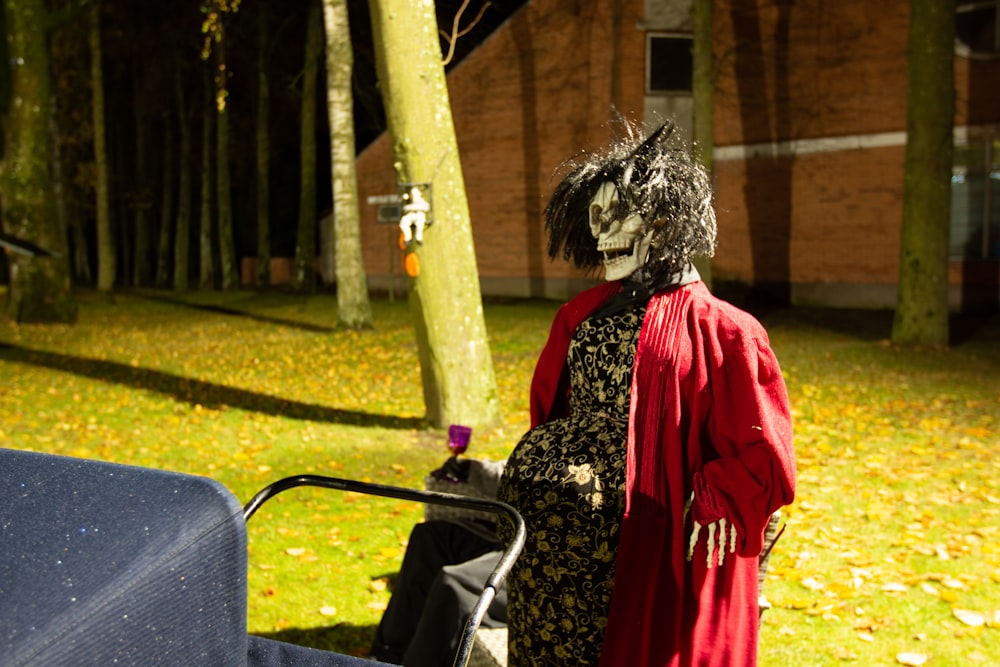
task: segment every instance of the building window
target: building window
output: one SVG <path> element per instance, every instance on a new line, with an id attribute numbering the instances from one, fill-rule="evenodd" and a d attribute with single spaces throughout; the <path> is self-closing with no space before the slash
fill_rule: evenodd
<path id="1" fill-rule="evenodd" d="M 1000 54 L 1000 24 L 997 20 L 999 0 L 956 0 L 956 47 L 959 54 L 968 57 L 995 57 Z"/>
<path id="2" fill-rule="evenodd" d="M 647 95 L 664 94 L 690 94 L 692 87 L 692 36 L 674 33 L 647 33 L 646 54 L 646 89 Z"/>
<path id="3" fill-rule="evenodd" d="M 955 146 L 952 180 L 951 228 L 950 233 L 950 254 L 953 259 L 1000 259 L 1000 137 L 990 136 L 980 140 L 971 140 L 967 143 Z"/>

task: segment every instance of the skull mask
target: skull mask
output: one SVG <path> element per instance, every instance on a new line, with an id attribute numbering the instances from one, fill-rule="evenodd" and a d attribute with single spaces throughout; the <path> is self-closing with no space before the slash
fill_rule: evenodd
<path id="1" fill-rule="evenodd" d="M 617 280 L 631 275 L 645 263 L 653 233 L 652 227 L 647 231 L 647 223 L 638 212 L 624 210 L 620 194 L 615 184 L 611 182 L 603 182 L 589 203 L 589 219 L 591 232 L 597 239 L 597 250 L 604 254 L 605 279 L 609 281 Z"/>

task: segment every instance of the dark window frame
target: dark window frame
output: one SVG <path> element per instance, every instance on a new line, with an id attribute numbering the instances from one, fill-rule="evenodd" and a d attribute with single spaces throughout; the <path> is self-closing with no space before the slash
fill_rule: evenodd
<path id="1" fill-rule="evenodd" d="M 646 34 L 645 56 L 646 60 L 645 82 L 646 96 L 690 95 L 692 90 L 693 68 L 693 56 L 691 52 L 693 41 L 692 33 L 651 31 Z M 664 61 L 672 58 L 680 61 L 680 67 L 664 68 Z"/>
<path id="2" fill-rule="evenodd" d="M 981 137 L 970 137 L 966 140 L 956 143 L 951 183 L 952 194 L 949 255 L 952 260 L 986 261 L 1000 261 L 1000 137 L 991 132 Z"/>
<path id="3" fill-rule="evenodd" d="M 956 43 L 960 55 L 973 58 L 996 58 L 1000 56 L 1000 0 L 956 0 Z"/>

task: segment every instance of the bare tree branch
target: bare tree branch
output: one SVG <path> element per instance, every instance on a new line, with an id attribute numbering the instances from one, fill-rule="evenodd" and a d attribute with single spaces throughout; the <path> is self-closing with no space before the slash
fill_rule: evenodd
<path id="1" fill-rule="evenodd" d="M 492 5 L 488 1 L 484 3 L 476 17 L 473 20 L 465 29 L 459 31 L 459 24 L 463 15 L 469 4 L 470 0 L 465 0 L 457 12 L 453 21 L 452 30 L 450 34 L 444 31 L 440 31 L 441 36 L 448 42 L 449 46 L 448 52 L 443 60 L 443 65 L 447 66 L 452 60 L 456 43 L 459 38 L 469 33 L 480 21 L 485 11 Z"/>

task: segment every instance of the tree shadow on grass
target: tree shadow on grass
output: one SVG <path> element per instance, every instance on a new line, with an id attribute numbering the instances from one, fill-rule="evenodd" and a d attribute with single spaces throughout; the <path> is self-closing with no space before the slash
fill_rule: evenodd
<path id="1" fill-rule="evenodd" d="M 973 340 L 980 341 L 987 344 L 993 344 L 1000 343 L 1000 316 L 995 313 L 964 313 L 962 314 L 953 314 L 950 323 L 950 336 L 952 345 L 960 345 Z"/>
<path id="2" fill-rule="evenodd" d="M 203 311 L 218 314 L 243 318 L 259 322 L 273 324 L 285 327 L 320 333 L 331 333 L 337 330 L 336 327 L 262 315 L 222 305 L 196 303 L 173 297 L 145 292 L 139 291 L 130 294 L 136 297 L 180 307 Z"/>
<path id="3" fill-rule="evenodd" d="M 834 334 L 865 341 L 889 341 L 892 335 L 894 312 L 888 309 L 864 309 L 800 307 L 748 309 L 767 327 L 775 326 L 806 327 L 824 330 Z M 950 345 L 957 346 L 972 342 L 987 344 L 1000 340 L 1000 315 L 985 313 L 952 313 L 949 318 Z"/>
<path id="4" fill-rule="evenodd" d="M 139 368 L 113 361 L 90 359 L 41 350 L 35 350 L 0 342 L 0 360 L 42 367 L 170 396 L 180 401 L 209 408 L 227 407 L 287 418 L 359 426 L 370 426 L 393 429 L 420 429 L 426 425 L 422 418 L 374 414 L 361 411 L 340 409 L 292 400 L 177 375 L 157 370 Z"/>
<path id="5" fill-rule="evenodd" d="M 346 623 L 340 623 L 330 627 L 311 628 L 307 629 L 299 628 L 291 628 L 271 633 L 251 633 L 264 638 L 307 647 L 322 650 L 359 657 L 368 657 L 375 634 L 376 625 L 354 625 Z"/>
<path id="6" fill-rule="evenodd" d="M 798 306 L 791 308 L 782 308 L 750 310 L 768 327 L 775 325 L 792 326 L 805 326 L 820 329 L 851 338 L 868 341 L 891 340 L 894 311 L 886 309 L 878 310 L 858 308 L 809 308 Z M 953 347 L 972 342 L 987 343 L 1000 340 L 1000 316 L 988 313 L 951 313 L 948 322 L 950 343 Z"/>
<path id="7" fill-rule="evenodd" d="M 893 315 L 892 310 L 878 309 L 840 309 L 796 306 L 771 308 L 761 307 L 748 309 L 768 327 L 778 325 L 799 328 L 819 329 L 834 334 L 864 341 L 877 341 L 887 339 L 891 336 Z"/>

